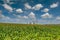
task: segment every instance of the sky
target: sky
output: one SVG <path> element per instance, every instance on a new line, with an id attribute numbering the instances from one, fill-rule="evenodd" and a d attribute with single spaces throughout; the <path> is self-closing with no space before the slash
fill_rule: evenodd
<path id="1" fill-rule="evenodd" d="M 0 22 L 7 23 L 21 23 L 25 24 L 29 23 L 33 23 L 33 22 L 37 24 L 60 24 L 60 0 L 0 0 Z"/>

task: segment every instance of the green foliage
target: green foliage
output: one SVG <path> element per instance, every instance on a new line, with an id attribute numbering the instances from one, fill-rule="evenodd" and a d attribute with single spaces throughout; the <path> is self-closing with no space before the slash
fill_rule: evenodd
<path id="1" fill-rule="evenodd" d="M 42 25 L 32 24 L 34 25 L 30 24 L 0 24 L 0 40 L 60 40 L 60 25 Z"/>

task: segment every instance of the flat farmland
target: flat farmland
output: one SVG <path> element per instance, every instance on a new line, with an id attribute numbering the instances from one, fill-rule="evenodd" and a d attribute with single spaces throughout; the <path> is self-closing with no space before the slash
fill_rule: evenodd
<path id="1" fill-rule="evenodd" d="M 60 25 L 58 24 L 55 25 L 55 24 L 46 25 L 48 24 L 45 25 L 33 24 L 14 24 L 4 23 L 0 23 L 0 40 L 60 40 Z"/>

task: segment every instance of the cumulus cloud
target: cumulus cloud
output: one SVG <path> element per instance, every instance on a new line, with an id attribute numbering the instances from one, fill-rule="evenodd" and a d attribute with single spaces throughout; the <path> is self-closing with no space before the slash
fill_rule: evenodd
<path id="1" fill-rule="evenodd" d="M 13 14 L 14 16 L 20 19 L 20 18 L 23 19 L 28 19 L 28 16 L 24 16 Z"/>
<path id="2" fill-rule="evenodd" d="M 5 4 L 6 3 L 10 3 L 10 0 L 3 0 Z"/>
<path id="3" fill-rule="evenodd" d="M 13 8 L 7 4 L 3 4 L 3 7 L 7 10 L 11 12 L 13 11 Z"/>
<path id="4" fill-rule="evenodd" d="M 55 18 L 57 19 L 55 20 L 60 20 L 60 16 L 59 16 Z"/>
<path id="5" fill-rule="evenodd" d="M 19 15 L 16 15 L 17 18 L 23 18 Z"/>
<path id="6" fill-rule="evenodd" d="M 5 16 L 3 15 L 1 9 L 0 11 L 0 19 L 5 19 L 3 20 L 7 19 L 11 19 L 7 16 Z"/>
<path id="7" fill-rule="evenodd" d="M 7 16 L 4 16 L 2 13 L 2 11 L 0 11 L 0 19 L 7 20 L 11 18 Z"/>
<path id="8" fill-rule="evenodd" d="M 10 23 L 17 22 L 18 22 L 18 19 L 14 18 L 16 19 L 12 18 L 11 18 L 2 14 L 0 14 L 0 22 L 6 22 L 6 23 L 10 22 L 8 23 L 12 22 Z"/>
<path id="9" fill-rule="evenodd" d="M 58 7 L 58 2 L 56 3 L 52 3 L 54 4 L 50 5 L 50 8 L 54 8 Z"/>
<path id="10" fill-rule="evenodd" d="M 27 19 L 29 17 L 27 16 L 23 16 L 23 18 Z"/>
<path id="11" fill-rule="evenodd" d="M 50 9 L 46 8 L 41 11 L 43 12 L 48 12 L 49 10 Z"/>
<path id="12" fill-rule="evenodd" d="M 0 12 L 1 13 L 2 13 L 1 9 Z"/>
<path id="13" fill-rule="evenodd" d="M 37 10 L 41 9 L 43 6 L 42 4 L 37 4 L 33 7 L 32 8 L 32 9 Z"/>
<path id="14" fill-rule="evenodd" d="M 4 18 L 6 16 L 2 15 L 2 11 L 0 9 L 0 18 Z"/>
<path id="15" fill-rule="evenodd" d="M 0 16 L 2 20 L 9 20 L 10 18 L 10 17 L 2 15 Z"/>
<path id="16" fill-rule="evenodd" d="M 19 13 L 23 13 L 23 10 L 21 9 L 16 9 L 16 12 Z"/>
<path id="17" fill-rule="evenodd" d="M 13 4 L 15 3 L 10 0 L 4 0 L 2 1 L 6 4 Z"/>
<path id="18" fill-rule="evenodd" d="M 4 20 L 10 20 L 10 17 L 6 16 L 5 16 Z"/>
<path id="19" fill-rule="evenodd" d="M 32 12 L 29 13 L 31 14 L 27 15 L 31 18 L 35 18 L 35 14 Z"/>
<path id="20" fill-rule="evenodd" d="M 27 3 L 24 4 L 26 9 L 31 9 L 32 7 Z"/>
<path id="21" fill-rule="evenodd" d="M 0 9 L 0 14 L 1 16 L 2 12 Z"/>
<path id="22" fill-rule="evenodd" d="M 37 10 L 41 9 L 43 6 L 42 4 L 37 4 L 34 6 L 33 7 L 31 6 L 27 3 L 26 2 L 25 7 L 26 9 L 30 9 Z"/>
<path id="23" fill-rule="evenodd" d="M 46 13 L 40 16 L 43 18 L 52 18 L 52 15 L 48 14 L 50 13 Z"/>

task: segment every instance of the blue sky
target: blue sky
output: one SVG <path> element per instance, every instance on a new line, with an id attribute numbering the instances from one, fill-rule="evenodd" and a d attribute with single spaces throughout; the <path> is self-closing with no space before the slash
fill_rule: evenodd
<path id="1" fill-rule="evenodd" d="M 60 24 L 60 0 L 0 0 L 0 22 L 13 23 L 28 23 L 33 22 L 41 24 Z"/>

